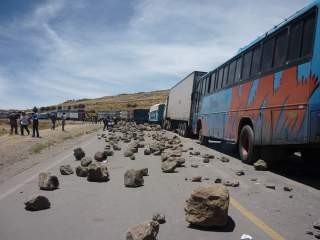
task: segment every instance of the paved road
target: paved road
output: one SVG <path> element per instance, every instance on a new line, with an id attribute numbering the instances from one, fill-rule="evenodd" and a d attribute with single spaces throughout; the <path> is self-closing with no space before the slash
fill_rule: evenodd
<path id="1" fill-rule="evenodd" d="M 123 152 L 116 152 L 115 156 L 109 158 L 110 181 L 106 183 L 92 183 L 74 175 L 66 176 L 60 176 L 58 169 L 59 165 L 67 163 L 75 167 L 80 164 L 73 159 L 71 150 L 59 152 L 53 159 L 44 159 L 42 163 L 7 181 L 0 186 L 0 240 L 44 240 L 75 239 L 79 240 L 94 239 L 125 239 L 126 230 L 131 226 L 150 219 L 154 211 L 165 213 L 168 222 L 160 227 L 159 239 L 174 240 L 229 240 L 240 239 L 242 234 L 249 234 L 257 240 L 277 239 L 300 240 L 315 239 L 305 234 L 312 222 L 320 217 L 320 195 L 318 190 L 283 177 L 270 172 L 255 172 L 251 166 L 243 165 L 238 159 L 230 158 L 230 163 L 225 163 L 215 160 L 207 164 L 202 163 L 201 159 L 191 158 L 186 153 L 187 159 L 186 168 L 179 168 L 177 173 L 169 174 L 162 173 L 160 167 L 160 157 L 150 156 L 144 156 L 141 149 L 136 156 L 136 160 L 132 161 L 123 157 Z M 213 183 L 215 177 L 232 180 L 240 180 L 240 188 L 230 188 L 230 193 L 232 198 L 229 213 L 230 217 L 228 227 L 218 230 L 206 231 L 190 228 L 184 219 L 184 205 L 192 190 L 200 185 Z M 134 189 L 123 187 L 123 176 L 125 171 L 130 168 L 138 169 L 143 167 L 149 167 L 149 176 L 145 178 L 145 186 Z M 37 176 L 39 172 L 48 169 L 59 176 L 60 182 L 60 189 L 50 192 L 39 191 L 37 185 Z M 24 201 L 35 194 L 41 194 L 46 196 L 50 199 L 52 207 L 47 210 L 36 212 L 28 212 L 24 210 Z M 88 155 L 93 155 L 96 151 L 104 149 L 104 142 L 95 136 L 81 145 Z M 213 153 L 219 158 L 222 154 L 214 150 L 198 145 L 195 140 L 183 139 L 184 147 L 193 147 L 203 153 Z M 211 180 L 200 183 L 192 183 L 184 179 L 195 175 L 208 176 Z M 278 189 L 274 190 L 265 188 L 265 183 L 274 183 Z M 282 188 L 287 185 L 292 186 L 294 190 L 286 193 Z M 236 176 L 235 171 L 241 169 L 245 171 L 245 176 Z M 199 168 L 190 168 L 192 161 L 200 164 Z M 253 182 L 248 179 L 257 177 L 258 182 Z"/>

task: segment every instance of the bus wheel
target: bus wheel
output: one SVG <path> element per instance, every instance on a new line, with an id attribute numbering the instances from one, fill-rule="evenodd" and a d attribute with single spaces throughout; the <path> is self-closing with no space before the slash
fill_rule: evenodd
<path id="1" fill-rule="evenodd" d="M 306 162 L 307 163 L 313 163 L 313 164 L 315 163 L 320 164 L 318 160 L 317 162 L 318 158 L 319 154 L 320 154 L 320 150 L 316 149 L 304 149 L 302 150 L 301 151 L 301 156 L 302 160 Z"/>
<path id="2" fill-rule="evenodd" d="M 181 134 L 182 137 L 186 137 L 186 130 L 187 126 L 186 123 L 182 123 L 182 127 Z"/>
<path id="3" fill-rule="evenodd" d="M 254 133 L 250 125 L 245 125 L 241 130 L 240 134 L 239 139 L 238 147 L 241 160 L 243 163 L 252 164 L 257 160 L 259 156 L 259 152 L 257 148 L 254 145 Z"/>
<path id="4" fill-rule="evenodd" d="M 202 135 L 202 129 L 200 129 L 199 134 L 199 141 L 201 145 L 208 145 L 209 141 L 208 142 L 208 137 Z"/>

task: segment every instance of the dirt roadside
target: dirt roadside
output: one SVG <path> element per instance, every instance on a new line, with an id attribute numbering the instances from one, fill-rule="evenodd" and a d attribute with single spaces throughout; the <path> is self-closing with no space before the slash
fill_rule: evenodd
<path id="1" fill-rule="evenodd" d="M 96 131 L 102 127 L 100 124 L 96 125 L 96 124 L 83 123 L 79 124 L 67 125 L 65 133 L 61 129 L 51 130 L 52 129 L 41 130 L 40 133 L 41 138 L 32 138 L 31 136 L 9 135 L 7 134 L 0 137 L 0 184 L 7 179 L 24 171 L 41 162 L 41 160 L 54 155 L 59 151 L 70 148 L 91 137 Z"/>

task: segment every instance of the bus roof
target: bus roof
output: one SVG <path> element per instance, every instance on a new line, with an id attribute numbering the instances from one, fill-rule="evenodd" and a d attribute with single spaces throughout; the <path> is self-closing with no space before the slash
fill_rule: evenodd
<path id="1" fill-rule="evenodd" d="M 238 52 L 235 55 L 235 56 L 245 51 L 264 38 L 269 35 L 270 35 L 289 22 L 297 18 L 305 13 L 309 10 L 318 5 L 319 5 L 320 1 L 320 0 L 317 0 L 309 4 L 303 8 L 299 10 L 289 17 L 287 18 L 279 24 L 273 27 L 273 28 L 262 35 L 258 37 L 258 38 L 242 48 L 240 48 Z M 233 55 L 232 59 L 234 57 Z"/>

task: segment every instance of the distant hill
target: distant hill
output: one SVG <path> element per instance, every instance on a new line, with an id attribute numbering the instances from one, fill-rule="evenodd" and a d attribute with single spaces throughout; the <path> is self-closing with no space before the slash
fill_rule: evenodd
<path id="1" fill-rule="evenodd" d="M 167 97 L 170 90 L 160 90 L 158 91 L 146 92 L 142 92 L 130 94 L 121 94 L 114 96 L 107 96 L 99 98 L 93 99 L 89 99 L 69 100 L 57 105 L 58 106 L 63 106 L 64 109 L 69 109 L 67 108 L 76 109 L 81 105 L 84 106 L 86 111 L 112 111 L 121 110 L 134 109 L 138 108 L 147 109 L 151 106 L 158 103 L 165 103 Z M 49 106 L 50 109 L 53 109 L 55 106 Z"/>

